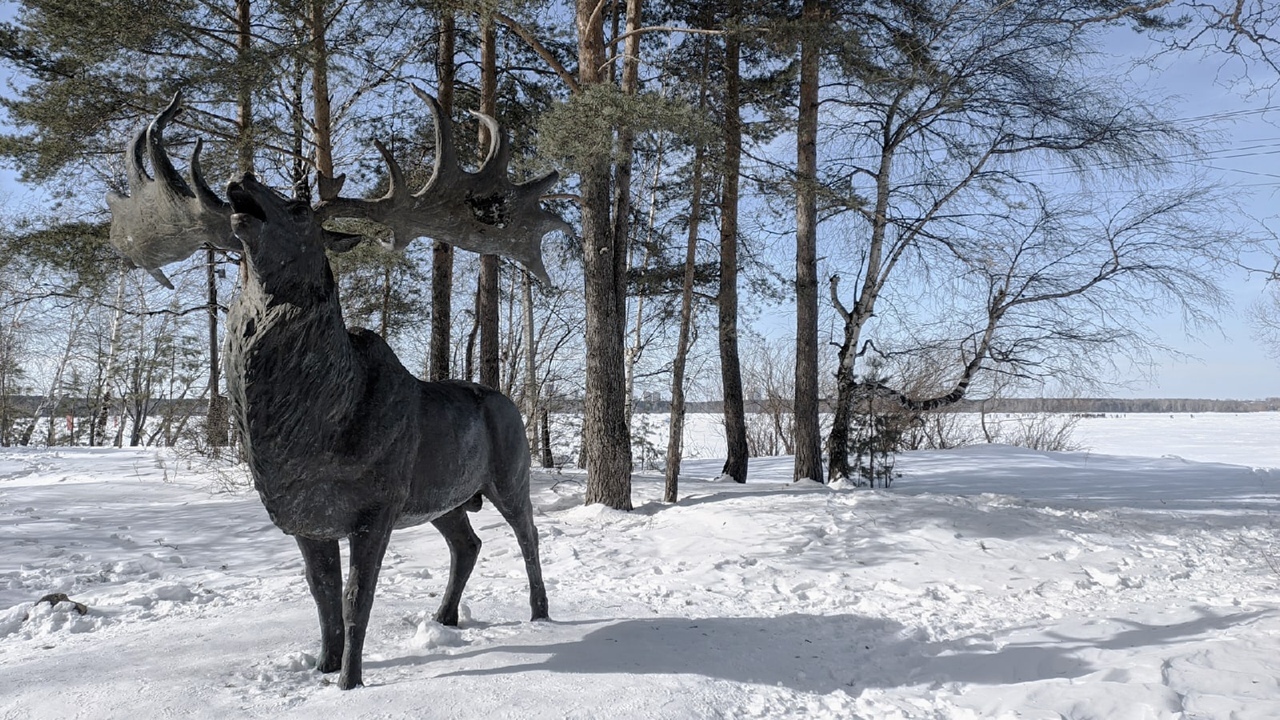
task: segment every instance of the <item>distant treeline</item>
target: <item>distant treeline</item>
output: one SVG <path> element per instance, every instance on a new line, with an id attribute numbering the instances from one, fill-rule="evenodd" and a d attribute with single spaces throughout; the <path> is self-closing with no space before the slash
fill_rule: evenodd
<path id="1" fill-rule="evenodd" d="M 987 412 L 1016 413 L 1041 412 L 1066 413 L 1186 413 L 1209 412 L 1238 413 L 1245 412 L 1280 411 L 1280 398 L 1269 398 L 1262 400 L 1228 400 L 1181 398 L 1135 398 L 1131 399 L 1109 398 L 1011 398 L 985 401 L 963 401 L 952 409 L 956 412 L 977 412 L 983 410 Z"/>
<path id="2" fill-rule="evenodd" d="M 1009 398 L 980 401 L 966 399 L 948 408 L 945 412 L 1032 413 L 1038 412 L 1083 414 L 1104 413 L 1148 413 L 1247 412 L 1280 411 L 1280 398 L 1269 398 L 1262 400 L 1226 400 L 1183 398 L 1132 399 L 1110 398 Z M 637 412 L 666 412 L 669 408 L 669 402 L 664 400 L 637 400 L 635 405 Z M 721 403 L 717 401 L 687 403 L 688 412 L 721 412 Z M 764 412 L 762 403 L 747 401 L 746 412 Z"/>
<path id="3" fill-rule="evenodd" d="M 1247 412 L 1280 411 L 1280 397 L 1261 400 L 1222 400 L 1185 398 L 1131 399 L 1109 398 L 1008 398 L 981 401 L 964 400 L 948 408 L 943 412 L 1034 413 L 1148 413 Z M 20 415 L 33 413 L 42 408 L 44 414 L 82 416 L 89 414 L 89 403 L 82 399 L 66 398 L 50 413 L 47 398 L 35 395 L 9 396 L 7 403 L 10 412 Z M 173 399 L 155 398 L 151 400 L 153 412 L 201 416 L 206 412 L 207 401 L 203 399 Z M 634 410 L 643 413 L 661 413 L 669 411 L 669 399 L 635 399 Z M 576 412 L 581 410 L 581 399 L 560 397 L 549 399 L 551 412 Z M 694 413 L 718 413 L 723 411 L 720 401 L 687 402 L 686 411 Z M 762 401 L 747 401 L 744 406 L 748 413 L 769 412 Z M 824 403 L 824 410 L 830 411 L 829 403 Z"/>
<path id="4" fill-rule="evenodd" d="M 92 414 L 92 404 L 90 400 L 78 397 L 68 397 L 59 399 L 56 404 L 46 396 L 32 395 L 9 395 L 0 402 L 10 413 L 20 416 L 33 414 L 39 411 L 44 415 L 85 417 Z M 173 399 L 154 397 L 149 397 L 145 400 L 154 412 L 198 416 L 203 416 L 207 409 L 208 399 L 200 398 Z"/>

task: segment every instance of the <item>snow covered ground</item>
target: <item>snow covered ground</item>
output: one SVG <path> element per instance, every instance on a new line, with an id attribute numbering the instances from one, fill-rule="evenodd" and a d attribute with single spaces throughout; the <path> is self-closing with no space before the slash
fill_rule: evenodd
<path id="1" fill-rule="evenodd" d="M 659 476 L 637 475 L 634 513 L 583 506 L 580 474 L 536 474 L 534 487 L 553 622 L 528 623 L 527 588 L 514 537 L 490 507 L 472 518 L 486 545 L 467 591 L 462 628 L 443 628 L 429 621 L 447 576 L 448 551 L 430 526 L 397 532 L 385 563 L 366 648 L 365 688 L 343 693 L 312 669 L 319 631 L 295 544 L 271 525 L 252 490 L 228 489 L 239 471 L 152 450 L 0 449 L 0 718 L 202 717 L 341 718 L 743 718 L 1280 718 L 1280 470 L 1274 430 L 1244 437 L 1274 417 L 1195 415 L 1194 441 L 1179 442 L 1176 418 L 1134 416 L 1082 422 L 1088 453 L 1042 453 L 995 445 L 906 454 L 894 489 L 873 491 L 790 484 L 790 458 L 758 459 L 745 487 L 708 481 L 721 469 L 715 458 L 686 462 L 680 504 L 661 505 Z M 34 603 L 48 593 L 64 593 L 88 608 L 83 617 L 69 604 Z"/>

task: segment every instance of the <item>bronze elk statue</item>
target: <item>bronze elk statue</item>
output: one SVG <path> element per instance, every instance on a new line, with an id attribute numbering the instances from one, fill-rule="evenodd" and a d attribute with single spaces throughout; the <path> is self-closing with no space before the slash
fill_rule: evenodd
<path id="1" fill-rule="evenodd" d="M 177 172 L 166 151 L 163 130 L 181 110 L 180 94 L 140 133 L 125 153 L 130 195 L 110 194 L 111 242 L 129 260 L 172 288 L 159 266 L 187 258 L 198 248 L 208 246 L 242 254 L 241 288 L 227 315 L 226 361 L 228 390 L 234 419 L 255 486 L 272 521 L 297 542 L 305 562 L 305 575 L 318 609 L 321 631 L 320 672 L 340 671 L 337 684 L 345 690 L 362 685 L 362 650 L 379 572 L 392 530 L 431 522 L 444 537 L 451 552 L 450 578 L 435 620 L 456 626 L 461 595 L 481 549 L 467 516 L 487 498 L 512 527 L 525 561 L 533 621 L 549 618 L 529 488 L 530 456 L 521 414 L 506 396 L 483 386 L 460 381 L 422 382 L 405 369 L 384 339 L 370 330 L 346 328 L 326 251 L 343 253 L 363 238 L 326 229 L 326 220 L 358 217 L 391 227 L 396 248 L 422 235 L 471 250 L 514 258 L 545 282 L 541 237 L 568 225 L 541 207 L 539 198 L 559 177 L 554 173 L 517 185 L 507 178 L 508 142 L 494 119 L 477 113 L 491 140 L 487 159 L 475 174 L 458 168 L 449 120 L 432 97 L 414 87 L 435 115 L 436 152 L 432 177 L 417 193 L 407 188 L 399 165 L 381 143 L 376 143 L 388 166 L 390 191 L 378 200 L 340 197 L 342 178 L 321 178 L 317 205 L 283 196 L 248 173 L 228 185 L 224 202 L 202 178 L 197 140 L 186 180 Z M 349 539 L 349 575 L 342 586 L 339 540 Z"/>

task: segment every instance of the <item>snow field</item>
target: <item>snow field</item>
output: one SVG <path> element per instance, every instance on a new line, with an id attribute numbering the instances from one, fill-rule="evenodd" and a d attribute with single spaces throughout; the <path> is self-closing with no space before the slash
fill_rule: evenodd
<path id="1" fill-rule="evenodd" d="M 506 523 L 488 506 L 471 518 L 485 545 L 466 593 L 461 627 L 447 629 L 430 621 L 449 571 L 446 546 L 430 526 L 396 532 L 383 567 L 366 648 L 364 689 L 341 693 L 314 669 L 319 629 L 295 544 L 271 525 L 253 490 L 214 491 L 234 469 L 199 465 L 155 450 L 0 450 L 0 718 L 200 717 L 645 718 L 1279 718 L 1280 538 L 1275 523 L 1277 476 L 1241 454 L 1234 465 L 1172 458 L 1085 453 L 1039 453 L 997 445 L 903 455 L 902 476 L 891 490 L 835 490 L 811 483 L 791 484 L 790 458 L 757 458 L 746 486 L 717 481 L 719 460 L 686 461 L 679 505 L 661 505 L 661 477 L 637 474 L 631 514 L 581 504 L 583 476 L 573 473 L 534 473 L 534 497 L 553 622 L 528 623 L 527 585 L 518 548 Z M 56 591 L 88 606 L 88 613 L 34 601 Z"/>

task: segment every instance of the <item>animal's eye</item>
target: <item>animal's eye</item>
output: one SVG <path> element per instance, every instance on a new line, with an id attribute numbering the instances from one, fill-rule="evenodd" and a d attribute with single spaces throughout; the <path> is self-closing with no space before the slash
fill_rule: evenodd
<path id="1" fill-rule="evenodd" d="M 289 211 L 294 218 L 301 219 L 306 217 L 310 213 L 310 208 L 307 204 L 298 202 L 291 204 Z"/>

